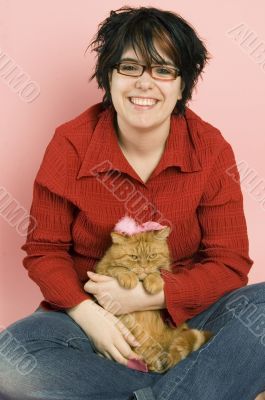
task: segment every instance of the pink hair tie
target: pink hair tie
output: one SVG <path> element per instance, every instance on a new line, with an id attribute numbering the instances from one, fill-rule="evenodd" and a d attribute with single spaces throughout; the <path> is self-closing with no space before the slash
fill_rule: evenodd
<path id="1" fill-rule="evenodd" d="M 136 234 L 137 233 L 155 230 L 160 230 L 164 228 L 165 226 L 153 221 L 148 221 L 140 225 L 132 218 L 128 216 L 123 216 L 114 227 L 114 231 L 122 234 L 123 233 L 130 235 Z"/>

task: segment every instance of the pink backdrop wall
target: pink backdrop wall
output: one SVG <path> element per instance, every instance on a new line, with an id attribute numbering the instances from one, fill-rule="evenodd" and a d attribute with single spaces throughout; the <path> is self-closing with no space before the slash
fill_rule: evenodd
<path id="1" fill-rule="evenodd" d="M 10 199 L 26 216 L 30 209 L 33 181 L 47 145 L 58 125 L 74 117 L 91 105 L 101 100 L 101 94 L 95 82 L 88 84 L 88 77 L 91 73 L 94 62 L 94 55 L 84 51 L 101 21 L 108 16 L 110 10 L 118 8 L 125 4 L 133 6 L 161 6 L 161 1 L 110 1 L 90 2 L 86 0 L 68 1 L 7 1 L 1 0 L 0 5 L 0 76 L 0 108 L 1 112 L 0 125 L 1 154 L 0 161 L 0 233 L 1 237 L 0 258 L 0 325 L 4 326 L 32 312 L 43 297 L 36 284 L 29 279 L 21 261 L 26 254 L 19 249 L 25 241 L 24 226 L 11 220 L 5 212 L 6 199 Z M 263 16 L 265 11 L 265 3 L 259 0 L 236 0 L 223 2 L 208 0 L 173 1 L 165 0 L 162 8 L 177 12 L 193 24 L 200 36 L 204 39 L 213 58 L 206 68 L 203 80 L 199 81 L 198 88 L 189 106 L 204 119 L 220 129 L 225 138 L 231 143 L 240 166 L 241 184 L 250 242 L 250 255 L 254 262 L 249 278 L 249 284 L 265 280 L 264 232 L 265 210 L 265 176 L 264 153 L 265 147 L 264 120 L 265 68 L 265 32 Z M 1 66 L 1 56 L 13 64 L 14 69 L 28 75 L 24 87 L 10 83 Z M 250 171 L 250 179 L 246 177 L 246 171 Z"/>

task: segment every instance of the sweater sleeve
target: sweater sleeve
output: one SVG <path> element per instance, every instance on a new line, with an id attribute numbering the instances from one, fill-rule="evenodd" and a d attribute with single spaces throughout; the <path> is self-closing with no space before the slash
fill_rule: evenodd
<path id="1" fill-rule="evenodd" d="M 196 263 L 182 267 L 173 265 L 173 272 L 162 270 L 162 277 L 165 283 L 164 288 L 166 311 L 176 325 L 180 324 L 202 312 L 224 295 L 247 284 L 249 271 L 253 263 L 248 254 L 249 248 L 246 222 L 243 209 L 243 198 L 240 186 L 240 179 L 233 151 L 230 145 L 228 141 L 220 152 L 210 171 L 197 211 L 197 217 L 200 225 L 202 237 L 199 250 L 196 254 Z"/>
<path id="2" fill-rule="evenodd" d="M 27 269 L 29 277 L 38 285 L 48 305 L 53 309 L 62 309 L 75 306 L 84 300 L 92 298 L 84 290 L 74 268 L 72 258 L 69 252 L 72 244 L 71 231 L 71 224 L 73 220 L 74 209 L 74 205 L 64 197 L 64 190 L 67 177 L 67 166 L 65 150 L 65 139 L 59 135 L 57 131 L 45 151 L 44 157 L 34 182 L 33 191 L 33 198 L 30 211 L 30 223 L 28 229 L 26 243 L 20 248 L 28 254 L 23 260 L 23 265 Z"/>

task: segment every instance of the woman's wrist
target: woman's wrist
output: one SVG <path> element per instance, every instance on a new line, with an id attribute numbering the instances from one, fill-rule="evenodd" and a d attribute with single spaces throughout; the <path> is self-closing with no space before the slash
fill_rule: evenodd
<path id="1" fill-rule="evenodd" d="M 139 307 L 136 311 L 152 310 L 156 310 L 166 308 L 165 297 L 163 289 L 159 292 L 155 294 L 151 294 L 146 291 L 142 283 L 140 286 L 139 284 Z"/>
<path id="2" fill-rule="evenodd" d="M 65 309 L 66 313 L 73 319 L 75 320 L 79 319 L 83 317 L 86 312 L 92 308 L 93 310 L 97 306 L 93 300 L 92 299 L 88 299 L 83 301 L 77 305 L 73 307 Z"/>
<path id="3" fill-rule="evenodd" d="M 154 310 L 166 308 L 165 297 L 163 288 L 161 291 L 156 294 L 150 295 L 150 301 L 148 310 Z"/>

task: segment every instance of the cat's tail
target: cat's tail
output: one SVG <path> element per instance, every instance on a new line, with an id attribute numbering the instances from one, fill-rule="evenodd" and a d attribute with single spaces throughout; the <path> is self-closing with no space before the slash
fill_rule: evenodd
<path id="1" fill-rule="evenodd" d="M 195 338 L 195 340 L 193 344 L 193 348 L 192 350 L 194 351 L 198 349 L 204 344 L 207 342 L 213 337 L 214 333 L 210 331 L 203 331 L 196 329 L 191 329 L 190 331 L 192 332 Z"/>
<path id="2" fill-rule="evenodd" d="M 170 347 L 170 351 L 173 355 L 173 359 L 176 360 L 177 356 L 181 359 L 186 358 L 188 354 L 199 349 L 202 345 L 209 341 L 214 334 L 209 331 L 203 331 L 196 329 L 187 329 L 178 334 L 179 335 L 175 338 Z"/>
<path id="3" fill-rule="evenodd" d="M 161 360 L 159 358 L 154 369 L 153 365 L 149 366 L 149 371 L 153 370 L 156 372 L 164 372 L 175 365 L 179 362 L 184 359 L 193 351 L 197 350 L 213 336 L 213 333 L 209 331 L 201 331 L 197 329 L 192 329 L 185 327 L 181 332 L 177 332 L 175 337 L 172 341 L 167 352 L 165 354 L 163 351 L 163 356 Z"/>

